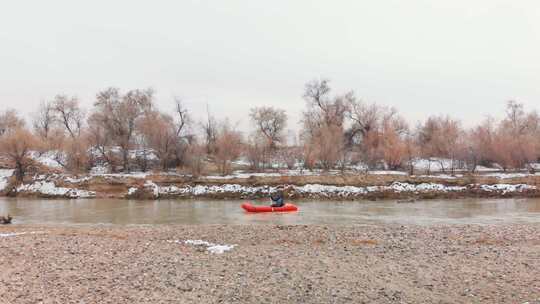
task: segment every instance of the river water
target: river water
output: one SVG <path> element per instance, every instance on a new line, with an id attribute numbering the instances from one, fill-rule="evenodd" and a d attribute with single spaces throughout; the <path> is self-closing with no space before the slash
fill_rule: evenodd
<path id="1" fill-rule="evenodd" d="M 412 203 L 398 203 L 394 201 L 359 201 L 351 202 L 305 201 L 295 202 L 300 208 L 300 212 L 288 213 L 246 214 L 240 207 L 241 201 L 182 200 L 139 201 L 108 199 L 72 200 L 54 200 L 32 199 L 0 198 L 0 215 L 9 214 L 14 217 L 14 224 L 193 224 L 306 224 L 351 225 L 384 223 L 429 225 L 434 224 L 482 224 L 505 223 L 540 223 L 540 199 L 471 199 L 449 200 L 429 200 Z"/>

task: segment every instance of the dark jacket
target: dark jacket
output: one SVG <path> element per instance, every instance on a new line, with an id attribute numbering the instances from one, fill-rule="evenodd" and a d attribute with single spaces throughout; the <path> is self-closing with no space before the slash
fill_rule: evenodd
<path id="1" fill-rule="evenodd" d="M 279 192 L 275 195 L 271 195 L 271 197 L 270 197 L 273 203 L 272 203 L 271 207 L 280 207 L 284 206 L 284 201 L 283 194 L 280 192 Z"/>

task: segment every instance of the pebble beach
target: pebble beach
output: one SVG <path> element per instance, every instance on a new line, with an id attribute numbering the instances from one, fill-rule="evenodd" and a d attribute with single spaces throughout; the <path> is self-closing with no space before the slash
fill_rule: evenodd
<path id="1" fill-rule="evenodd" d="M 0 227 L 0 303 L 540 303 L 540 224 L 407 226 L 382 225 L 340 226 L 213 225 L 191 226 L 174 225 L 152 226 L 73 226 L 51 225 L 45 226 L 23 225 Z"/>

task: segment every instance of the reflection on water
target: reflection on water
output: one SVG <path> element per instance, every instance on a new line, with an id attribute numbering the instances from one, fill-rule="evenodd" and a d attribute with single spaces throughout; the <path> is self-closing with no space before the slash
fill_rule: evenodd
<path id="1" fill-rule="evenodd" d="M 191 201 L 179 200 L 137 201 L 102 199 L 98 200 L 43 200 L 0 198 L 0 215 L 7 214 L 13 215 L 16 223 L 32 223 L 36 224 L 57 223 L 76 224 L 80 223 L 129 224 L 303 224 L 327 224 L 348 225 L 378 223 L 419 224 L 433 224 L 452 223 L 469 224 L 510 223 L 531 222 L 540 223 L 540 199 L 477 199 L 420 201 L 415 203 L 400 204 L 393 201 L 370 202 L 366 201 L 346 202 L 336 202 L 304 201 L 295 203 L 300 207 L 300 212 L 292 213 L 245 214 L 240 207 L 241 201 L 213 201 L 203 200 Z"/>

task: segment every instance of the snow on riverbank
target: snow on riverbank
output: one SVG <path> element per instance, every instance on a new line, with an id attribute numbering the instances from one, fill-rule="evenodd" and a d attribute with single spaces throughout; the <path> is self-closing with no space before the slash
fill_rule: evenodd
<path id="1" fill-rule="evenodd" d="M 301 186 L 289 185 L 285 186 L 290 192 L 306 196 L 314 195 L 323 196 L 352 197 L 371 193 L 382 192 L 405 193 L 421 193 L 436 192 L 440 193 L 455 192 L 462 192 L 469 189 L 473 190 L 476 189 L 487 192 L 515 193 L 533 190 L 537 190 L 537 187 L 524 184 L 513 185 L 509 184 L 481 185 L 473 184 L 465 186 L 451 186 L 435 183 L 426 183 L 416 184 L 395 182 L 388 186 L 370 186 L 366 187 L 346 186 L 338 186 L 315 184 L 310 184 Z M 276 191 L 277 187 L 263 186 L 246 186 L 235 184 L 226 184 L 224 185 L 207 185 L 185 186 L 181 187 L 175 186 L 158 187 L 156 198 L 160 196 L 209 196 L 219 194 L 229 194 L 250 195 L 257 194 L 266 195 Z"/>
<path id="2" fill-rule="evenodd" d="M 14 170 L 10 169 L 0 169 L 0 191 L 2 191 L 8 186 L 10 177 L 13 176 Z"/>
<path id="3" fill-rule="evenodd" d="M 315 176 L 336 176 L 344 173 L 349 174 L 376 175 L 397 175 L 404 176 L 409 174 L 403 171 L 379 170 L 380 171 L 351 170 L 350 168 L 344 171 L 338 170 L 331 170 L 327 171 L 319 170 L 280 170 L 277 172 L 250 172 L 236 171 L 229 175 L 222 176 L 216 175 L 204 176 L 203 179 L 217 180 L 236 179 L 246 179 L 254 177 L 276 177 Z"/>
<path id="4" fill-rule="evenodd" d="M 57 169 L 62 169 L 63 167 L 61 163 L 66 163 L 67 159 L 67 156 L 63 151 L 54 150 L 41 153 L 33 150 L 30 154 L 30 158 L 41 164 L 50 168 Z"/>
<path id="5" fill-rule="evenodd" d="M 294 176 L 308 176 L 331 175 L 337 175 L 342 172 L 338 170 L 322 171 L 324 170 L 280 170 L 277 172 L 252 172 L 236 171 L 229 175 L 220 176 L 216 175 L 204 176 L 203 179 L 214 179 L 218 180 L 227 179 L 247 179 L 253 177 L 271 177 Z"/>
<path id="6" fill-rule="evenodd" d="M 174 243 L 190 245 L 197 246 L 204 246 L 208 252 L 215 254 L 222 254 L 233 249 L 237 245 L 222 245 L 216 244 L 201 240 L 191 240 L 181 241 L 178 240 L 174 241 L 168 241 L 170 242 L 174 242 Z"/>
<path id="7" fill-rule="evenodd" d="M 504 179 L 521 178 L 525 178 L 535 176 L 540 176 L 540 173 L 531 174 L 529 173 L 492 173 L 488 174 L 485 174 L 481 176 L 488 177 L 494 177 L 500 179 Z"/>
<path id="8" fill-rule="evenodd" d="M 398 193 L 409 192 L 413 193 L 424 192 L 450 192 L 463 191 L 467 189 L 466 187 L 454 186 L 446 186 L 441 184 L 431 183 L 414 184 L 406 183 L 396 182 L 388 186 L 374 186 L 366 187 L 344 186 L 331 186 L 327 185 L 313 184 L 302 186 L 293 186 L 293 189 L 299 193 L 304 194 L 310 194 L 326 196 L 330 195 L 334 195 L 342 197 L 347 197 L 353 195 L 364 194 L 376 192 L 386 192 L 388 191 Z"/>
<path id="9" fill-rule="evenodd" d="M 17 188 L 17 192 L 24 192 L 28 193 L 54 197 L 80 198 L 92 198 L 96 196 L 96 193 L 93 191 L 89 191 L 77 189 L 61 187 L 57 187 L 54 182 L 46 181 L 36 181 L 31 184 L 23 184 Z"/>
<path id="10" fill-rule="evenodd" d="M 482 185 L 478 186 L 484 191 L 489 192 L 501 192 L 504 194 L 508 193 L 521 192 L 529 190 L 536 190 L 537 188 L 538 187 L 524 184 L 495 184 L 493 185 Z"/>

